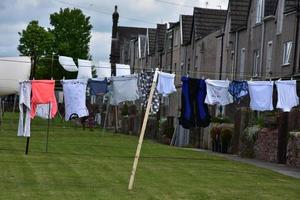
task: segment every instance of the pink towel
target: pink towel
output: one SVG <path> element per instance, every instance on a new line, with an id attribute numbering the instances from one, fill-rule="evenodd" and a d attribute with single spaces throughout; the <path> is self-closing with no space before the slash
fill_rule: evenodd
<path id="1" fill-rule="evenodd" d="M 31 108 L 31 112 L 30 114 L 31 118 L 34 118 L 36 114 L 37 103 L 38 104 L 46 104 L 50 103 L 51 105 L 51 118 L 53 118 L 57 112 L 57 102 L 55 96 L 54 87 L 55 89 L 55 81 L 53 80 L 32 80 L 32 89 Z"/>

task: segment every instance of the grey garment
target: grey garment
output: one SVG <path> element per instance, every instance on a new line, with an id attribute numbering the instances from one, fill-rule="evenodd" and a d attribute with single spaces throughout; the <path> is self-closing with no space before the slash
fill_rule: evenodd
<path id="1" fill-rule="evenodd" d="M 182 126 L 178 124 L 175 128 L 173 136 L 171 143 L 171 145 L 177 146 L 180 147 L 187 146 L 189 144 L 189 140 L 190 130 L 188 129 L 183 128 Z"/>
<path id="2" fill-rule="evenodd" d="M 138 88 L 137 83 L 138 79 L 137 75 L 130 75 L 126 76 L 112 77 L 112 82 L 111 95 L 110 104 L 113 105 L 117 105 L 122 102 L 129 101 L 134 101 L 138 99 L 139 97 L 138 92 Z"/>
<path id="3" fill-rule="evenodd" d="M 31 94 L 31 82 L 27 81 L 23 81 L 25 82 L 20 82 L 19 103 L 19 107 L 20 113 L 19 118 L 18 131 L 17 135 L 19 136 L 30 137 L 30 124 L 31 120 L 30 116 L 31 106 L 30 107 L 31 100 L 30 102 Z M 25 121 L 24 118 L 24 106 L 25 108 Z"/>

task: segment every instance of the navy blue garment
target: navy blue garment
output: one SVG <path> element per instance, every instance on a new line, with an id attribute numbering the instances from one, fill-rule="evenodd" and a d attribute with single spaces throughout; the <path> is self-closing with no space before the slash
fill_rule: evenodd
<path id="1" fill-rule="evenodd" d="M 207 91 L 206 90 L 206 85 L 205 80 L 199 79 L 195 79 L 186 77 L 182 77 L 182 100 L 181 115 L 179 119 L 180 125 L 181 125 L 185 128 L 188 129 L 196 127 L 208 127 L 211 121 L 211 116 L 210 116 L 207 104 L 204 103 Z"/>
<path id="2" fill-rule="evenodd" d="M 88 86 L 90 89 L 90 94 L 93 95 L 97 95 L 104 94 L 108 92 L 108 85 L 106 77 L 104 80 L 102 80 L 90 79 L 88 82 Z"/>
<path id="3" fill-rule="evenodd" d="M 182 77 L 181 79 L 182 83 L 182 87 L 181 104 L 181 115 L 179 119 L 179 123 L 185 128 L 188 129 L 192 127 L 193 120 L 192 115 L 192 106 L 190 98 L 189 83 L 189 78 L 187 77 Z"/>
<path id="4" fill-rule="evenodd" d="M 233 96 L 234 101 L 239 103 L 242 98 L 248 95 L 248 83 L 245 81 L 232 81 L 229 86 L 228 92 Z"/>

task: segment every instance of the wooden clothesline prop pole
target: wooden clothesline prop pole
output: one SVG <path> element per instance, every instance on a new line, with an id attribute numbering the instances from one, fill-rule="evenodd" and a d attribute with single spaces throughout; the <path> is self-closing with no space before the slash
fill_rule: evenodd
<path id="1" fill-rule="evenodd" d="M 128 187 L 128 190 L 132 190 L 134 182 L 135 176 L 136 171 L 139 159 L 143 141 L 146 128 L 148 120 L 150 110 L 152 102 L 152 100 L 156 85 L 158 74 L 158 69 L 156 68 L 152 84 L 149 96 L 148 101 L 142 126 L 141 131 L 139 138 L 138 144 L 134 160 L 131 174 Z"/>

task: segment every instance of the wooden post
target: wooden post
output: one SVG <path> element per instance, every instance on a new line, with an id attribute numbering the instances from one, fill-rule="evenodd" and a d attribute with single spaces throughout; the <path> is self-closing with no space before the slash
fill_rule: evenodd
<path id="1" fill-rule="evenodd" d="M 143 141 L 146 128 L 148 120 L 150 109 L 152 102 L 153 95 L 155 90 L 157 78 L 158 76 L 158 69 L 156 68 L 153 81 L 152 84 L 148 101 L 144 118 L 138 143 L 135 156 L 132 170 L 128 187 L 128 190 L 132 190 L 135 177 L 135 175 L 139 159 L 141 149 Z"/>

